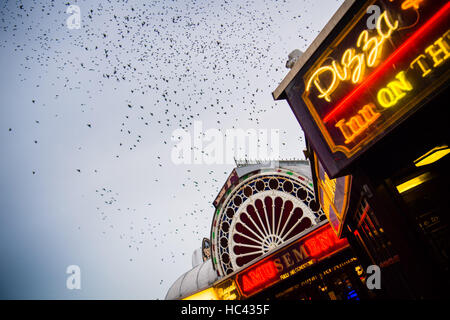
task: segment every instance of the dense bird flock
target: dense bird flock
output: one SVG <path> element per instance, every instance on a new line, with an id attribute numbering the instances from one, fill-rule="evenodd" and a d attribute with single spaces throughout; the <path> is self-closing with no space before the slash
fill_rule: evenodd
<path id="1" fill-rule="evenodd" d="M 19 170 L 25 170 L 30 179 L 37 179 L 44 184 L 58 171 L 62 179 L 73 182 L 77 189 L 68 182 L 66 188 L 55 193 L 64 192 L 84 204 L 85 214 L 61 206 L 58 215 L 77 215 L 74 237 L 82 238 L 85 232 L 95 232 L 118 248 L 121 258 L 130 263 L 147 263 L 153 271 L 143 277 L 154 277 L 160 288 L 148 288 L 149 298 L 162 298 L 172 282 L 189 268 L 191 253 L 209 233 L 213 212 L 212 203 L 234 165 L 176 165 L 171 162 L 172 134 L 178 127 L 192 133 L 193 121 L 202 121 L 203 129 L 215 128 L 222 131 L 233 128 L 279 129 L 281 157 L 302 157 L 303 135 L 287 103 L 273 101 L 271 94 L 288 72 L 285 66 L 287 55 L 294 49 L 305 50 L 342 1 L 233 1 L 229 0 L 217 1 L 124 1 L 5 1 L 0 4 L 0 49 L 4 66 L 11 65 L 1 81 L 16 89 L 17 93 L 3 91 L 2 95 L 15 102 L 2 105 L 1 138 L 4 157 L 22 156 L 30 160 Z M 66 11 L 70 5 L 80 6 L 81 29 L 68 29 L 66 21 L 71 16 Z M 53 172 L 52 161 L 69 158 L 68 162 Z M 170 277 L 164 270 L 172 270 Z"/>

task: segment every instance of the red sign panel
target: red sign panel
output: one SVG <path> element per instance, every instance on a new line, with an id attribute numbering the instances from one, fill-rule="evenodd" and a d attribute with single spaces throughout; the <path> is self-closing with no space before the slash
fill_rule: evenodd
<path id="1" fill-rule="evenodd" d="M 348 246 L 347 239 L 339 239 L 331 228 L 329 224 L 325 225 L 315 230 L 291 244 L 287 247 L 256 263 L 242 271 L 236 275 L 236 282 L 243 295 L 247 297 L 252 295 L 308 267 L 334 253 Z"/>
<path id="2" fill-rule="evenodd" d="M 296 87 L 321 135 L 338 163 L 338 168 L 342 169 L 356 156 L 368 149 L 371 145 L 422 105 L 424 99 L 446 85 L 450 75 L 450 3 L 445 0 L 379 0 L 367 2 L 305 72 L 301 72 L 302 87 Z M 379 9 L 379 14 L 370 15 L 368 10 L 371 6 Z"/>

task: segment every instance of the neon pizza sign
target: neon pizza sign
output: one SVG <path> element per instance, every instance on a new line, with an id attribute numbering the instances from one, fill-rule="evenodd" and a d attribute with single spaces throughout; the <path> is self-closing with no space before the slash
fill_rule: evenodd
<path id="1" fill-rule="evenodd" d="M 332 153 L 342 152 L 347 160 L 368 148 L 370 144 L 419 107 L 424 98 L 430 95 L 445 84 L 449 77 L 450 43 L 450 5 L 448 1 L 432 0 L 380 0 L 370 2 L 360 10 L 345 28 L 319 57 L 303 76 L 304 89 L 302 98 Z M 368 29 L 366 23 L 366 7 L 374 4 L 382 8 L 374 29 Z"/>

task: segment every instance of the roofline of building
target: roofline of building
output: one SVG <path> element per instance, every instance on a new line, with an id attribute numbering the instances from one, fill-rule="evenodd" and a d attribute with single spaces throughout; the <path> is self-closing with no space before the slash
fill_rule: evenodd
<path id="1" fill-rule="evenodd" d="M 310 166 L 309 160 L 305 159 L 297 159 L 291 158 L 293 159 L 268 160 L 235 160 L 236 166 L 229 175 L 226 180 L 213 202 L 214 207 L 220 204 L 220 198 L 222 198 L 226 195 L 224 193 L 234 185 L 228 185 L 228 182 L 231 182 L 231 178 L 234 174 L 239 180 L 243 175 L 239 175 L 237 169 L 248 167 L 253 167 L 250 171 L 245 174 L 247 174 L 261 169 L 262 168 L 270 168 L 275 164 L 277 168 L 281 165 L 300 163 L 306 165 Z"/>
<path id="2" fill-rule="evenodd" d="M 305 64 L 309 60 L 313 54 L 325 40 L 327 37 L 336 26 L 339 21 L 340 21 L 350 8 L 357 0 L 345 0 L 343 4 L 339 8 L 312 43 L 307 49 L 299 58 L 289 72 L 276 89 L 272 93 L 274 100 L 279 100 L 286 99 L 285 90 L 290 83 Z"/>

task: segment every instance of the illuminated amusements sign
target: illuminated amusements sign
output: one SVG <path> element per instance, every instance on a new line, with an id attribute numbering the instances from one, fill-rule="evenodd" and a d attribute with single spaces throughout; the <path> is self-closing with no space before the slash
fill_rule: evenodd
<path id="1" fill-rule="evenodd" d="M 347 239 L 338 239 L 334 232 L 328 224 L 325 225 L 313 231 L 307 235 L 294 242 L 285 248 L 280 250 L 240 272 L 236 276 L 236 282 L 243 296 L 247 297 L 255 294 L 260 291 L 305 269 L 334 253 L 348 246 Z"/>
<path id="2" fill-rule="evenodd" d="M 450 2 L 440 0 L 380 0 L 368 2 L 355 16 L 345 28 L 327 48 L 303 76 L 304 88 L 302 98 L 332 152 L 342 152 L 347 159 L 364 150 L 375 138 L 380 137 L 390 128 L 415 110 L 425 98 L 443 85 L 449 79 L 450 41 Z M 366 9 L 371 5 L 377 5 L 382 9 L 373 29 L 368 29 Z"/>

